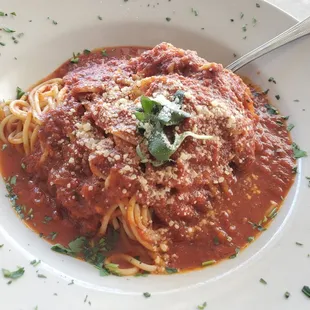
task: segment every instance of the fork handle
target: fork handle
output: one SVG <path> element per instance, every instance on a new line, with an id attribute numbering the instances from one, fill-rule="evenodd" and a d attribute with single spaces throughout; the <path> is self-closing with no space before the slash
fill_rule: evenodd
<path id="1" fill-rule="evenodd" d="M 290 28 L 274 38 L 251 51 L 236 60 L 227 66 L 226 68 L 234 72 L 238 70 L 249 63 L 262 56 L 278 48 L 298 39 L 305 36 L 310 34 L 310 16 L 302 21 L 296 24 Z"/>

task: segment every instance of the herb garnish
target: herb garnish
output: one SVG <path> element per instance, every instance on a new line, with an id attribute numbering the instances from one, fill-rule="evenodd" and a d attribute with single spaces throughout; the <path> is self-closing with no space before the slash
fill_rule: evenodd
<path id="1" fill-rule="evenodd" d="M 235 253 L 230 256 L 229 255 L 229 259 L 233 259 L 236 258 L 240 251 L 240 248 L 238 247 L 235 248 Z"/>
<path id="2" fill-rule="evenodd" d="M 165 267 L 166 272 L 169 274 L 177 273 L 178 271 L 179 270 L 175 268 Z"/>
<path id="3" fill-rule="evenodd" d="M 8 16 L 8 14 L 1 11 L 0 12 L 0 17 L 7 16 Z"/>
<path id="4" fill-rule="evenodd" d="M 182 110 L 182 106 L 184 98 L 184 92 L 179 90 L 175 93 L 174 100 L 171 102 L 162 96 L 158 96 L 155 100 L 141 95 L 141 103 L 142 107 L 135 112 L 136 119 L 138 120 L 138 124 L 137 128 L 139 133 L 143 136 L 142 142 L 147 141 L 146 145 L 149 152 L 157 161 L 148 160 L 146 155 L 143 153 L 139 143 L 136 149 L 137 154 L 140 158 L 142 163 L 150 162 L 155 166 L 159 166 L 169 161 L 171 156 L 176 152 L 186 137 L 190 136 L 196 139 L 211 140 L 215 138 L 214 136 L 198 135 L 189 131 L 184 132 L 181 134 L 175 133 L 172 144 L 165 132 L 166 127 L 174 126 L 180 124 L 184 119 L 192 117 L 190 114 Z"/>
<path id="5" fill-rule="evenodd" d="M 148 292 L 144 292 L 143 295 L 145 298 L 150 298 L 151 296 L 152 295 Z"/>
<path id="6" fill-rule="evenodd" d="M 44 216 L 44 220 L 43 223 L 46 224 L 50 222 L 50 220 L 51 222 L 53 218 L 49 216 Z"/>
<path id="7" fill-rule="evenodd" d="M 243 32 L 246 32 L 247 30 L 247 24 L 243 25 L 242 28 Z"/>
<path id="8" fill-rule="evenodd" d="M 67 284 L 69 285 L 73 285 L 74 284 L 74 280 L 71 280 L 71 282 Z"/>
<path id="9" fill-rule="evenodd" d="M 36 261 L 38 260 L 34 260 L 29 263 L 34 267 L 38 266 L 41 262 L 41 260 Z"/>
<path id="10" fill-rule="evenodd" d="M 295 242 L 295 244 L 299 246 L 303 246 L 303 244 L 299 242 Z"/>
<path id="11" fill-rule="evenodd" d="M 171 21 L 171 18 L 170 17 L 166 17 L 166 21 L 169 22 Z"/>
<path id="12" fill-rule="evenodd" d="M 98 242 L 91 242 L 84 237 L 77 238 L 69 243 L 67 248 L 60 244 L 56 244 L 51 247 L 52 250 L 59 253 L 74 257 L 81 256 L 89 263 L 99 270 L 100 276 L 106 276 L 112 273 L 118 275 L 118 264 L 104 264 L 105 257 L 104 253 L 112 249 L 117 240 L 118 236 L 117 232 L 113 230 L 109 230 L 105 238 L 101 238 Z"/>
<path id="13" fill-rule="evenodd" d="M 307 286 L 305 286 L 302 288 L 302 292 L 309 298 L 310 298 L 310 288 Z"/>
<path id="14" fill-rule="evenodd" d="M 278 100 L 280 100 L 280 95 L 275 95 L 275 98 Z"/>
<path id="15" fill-rule="evenodd" d="M 278 208 L 276 207 L 274 208 L 273 208 L 269 214 L 268 213 L 267 218 L 271 219 L 275 217 L 277 214 Z"/>
<path id="16" fill-rule="evenodd" d="M 296 126 L 293 124 L 289 124 L 287 127 L 287 131 L 289 131 L 289 132 Z"/>
<path id="17" fill-rule="evenodd" d="M 252 23 L 253 27 L 256 26 L 257 22 L 257 19 L 253 17 L 252 19 Z"/>
<path id="18" fill-rule="evenodd" d="M 240 18 L 241 20 L 244 16 L 244 13 L 242 12 L 240 12 Z"/>
<path id="19" fill-rule="evenodd" d="M 265 285 L 268 283 L 262 278 L 260 278 L 260 283 L 261 283 Z"/>
<path id="20" fill-rule="evenodd" d="M 259 8 L 260 8 L 260 4 L 258 3 L 256 3 L 256 7 Z"/>
<path id="21" fill-rule="evenodd" d="M 83 53 L 86 55 L 90 54 L 92 52 L 90 50 L 86 49 L 84 49 Z"/>
<path id="22" fill-rule="evenodd" d="M 268 80 L 268 82 L 274 82 L 272 83 L 277 84 L 276 80 L 272 77 L 271 76 Z"/>
<path id="23" fill-rule="evenodd" d="M 266 228 L 260 225 L 262 224 L 258 223 L 258 224 L 248 221 L 248 223 L 252 225 L 253 229 L 256 229 L 261 232 L 264 231 L 266 231 Z"/>
<path id="24" fill-rule="evenodd" d="M 6 44 L 2 42 L 0 42 L 1 47 L 2 46 L 5 46 Z"/>
<path id="25" fill-rule="evenodd" d="M 287 300 L 290 296 L 290 293 L 287 291 L 287 293 L 286 291 L 284 295 L 285 297 Z"/>
<path id="26" fill-rule="evenodd" d="M 279 113 L 277 109 L 269 104 L 265 104 L 266 110 L 267 108 L 267 113 L 271 115 L 278 115 Z"/>
<path id="27" fill-rule="evenodd" d="M 307 181 L 308 179 L 308 187 L 310 187 L 310 177 L 306 176 L 307 177 L 305 177 Z"/>
<path id="28" fill-rule="evenodd" d="M 48 278 L 46 276 L 42 274 L 38 274 L 37 277 L 40 278 Z"/>
<path id="29" fill-rule="evenodd" d="M 19 87 L 17 87 L 16 90 L 17 95 L 16 98 L 19 99 L 26 93 Z"/>
<path id="30" fill-rule="evenodd" d="M 298 169 L 297 171 L 298 167 L 296 166 L 292 168 L 292 172 L 293 174 L 297 174 L 298 173 Z"/>
<path id="31" fill-rule="evenodd" d="M 17 269 L 18 268 L 17 270 L 12 272 L 6 269 L 2 269 L 2 272 L 5 278 L 9 278 L 14 280 L 20 278 L 24 273 L 25 272 L 24 267 L 19 267 L 18 265 Z"/>
<path id="32" fill-rule="evenodd" d="M 206 308 L 207 304 L 205 301 L 202 305 L 198 305 L 197 308 L 199 310 L 204 310 Z"/>
<path id="33" fill-rule="evenodd" d="M 307 157 L 307 152 L 304 151 L 300 149 L 298 145 L 295 143 L 293 143 L 292 146 L 294 157 L 296 159 L 302 158 L 303 157 Z"/>
<path id="34" fill-rule="evenodd" d="M 71 63 L 77 64 L 79 61 L 79 57 L 77 56 L 81 55 L 79 53 L 77 54 L 73 53 L 73 56 L 70 60 Z"/>
<path id="35" fill-rule="evenodd" d="M 104 48 L 101 52 L 101 53 L 103 57 L 107 57 L 108 55 L 106 50 Z"/>
<path id="36" fill-rule="evenodd" d="M 103 20 L 103 18 L 99 15 L 96 17 L 100 20 Z"/>
<path id="37" fill-rule="evenodd" d="M 252 236 L 249 236 L 247 239 L 248 242 L 250 243 L 256 239 Z"/>
<path id="38" fill-rule="evenodd" d="M 4 245 L 5 244 L 0 244 L 0 248 L 2 248 Z"/>
<path id="39" fill-rule="evenodd" d="M 15 16 L 17 16 L 16 12 L 11 12 L 10 15 Z"/>
<path id="40" fill-rule="evenodd" d="M 208 261 L 202 262 L 202 266 L 204 267 L 212 265 L 216 263 L 216 260 L 210 260 Z"/>
<path id="41" fill-rule="evenodd" d="M 197 10 L 196 10 L 193 8 L 191 8 L 191 12 L 196 16 L 198 16 L 198 14 Z"/>
<path id="42" fill-rule="evenodd" d="M 2 28 L 0 28 L 0 30 L 2 30 L 8 33 L 13 33 L 16 31 L 9 28 L 5 27 Z"/>

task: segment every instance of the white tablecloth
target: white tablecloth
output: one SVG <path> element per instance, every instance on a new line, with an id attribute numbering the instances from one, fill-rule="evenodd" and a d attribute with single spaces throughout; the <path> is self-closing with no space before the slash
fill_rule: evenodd
<path id="1" fill-rule="evenodd" d="M 309 16 L 310 16 L 310 0 L 266 0 L 266 2 L 269 2 L 277 6 L 290 14 L 294 17 L 300 20 L 301 20 Z"/>

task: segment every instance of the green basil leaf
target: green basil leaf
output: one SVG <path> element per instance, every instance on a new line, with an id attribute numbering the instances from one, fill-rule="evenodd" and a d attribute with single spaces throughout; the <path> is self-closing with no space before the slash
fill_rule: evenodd
<path id="1" fill-rule="evenodd" d="M 75 254 L 68 248 L 67 248 L 60 244 L 56 244 L 52 246 L 51 249 L 52 250 L 58 253 L 59 253 L 67 255 L 72 256 Z"/>
<path id="2" fill-rule="evenodd" d="M 173 107 L 174 103 L 173 105 L 165 106 L 163 107 L 158 115 L 158 119 L 163 125 L 167 126 L 176 125 L 183 121 L 186 118 L 190 118 L 191 116 L 190 114 L 178 108 Z"/>
<path id="3" fill-rule="evenodd" d="M 16 98 L 19 99 L 26 93 L 19 87 L 17 87 L 16 90 L 17 95 Z"/>
<path id="4" fill-rule="evenodd" d="M 20 277 L 24 274 L 25 270 L 23 267 L 17 267 L 19 268 L 15 271 L 12 271 L 12 272 L 6 269 L 2 269 L 3 276 L 6 278 L 15 279 L 19 278 Z"/>
<path id="5" fill-rule="evenodd" d="M 143 109 L 146 114 L 151 114 L 153 110 L 154 107 L 160 104 L 153 100 L 152 100 L 149 98 L 145 96 L 141 96 L 141 104 Z"/>
<path id="6" fill-rule="evenodd" d="M 304 151 L 300 149 L 300 147 L 295 143 L 293 143 L 292 146 L 294 157 L 296 159 L 302 158 L 303 157 L 307 157 L 307 152 Z"/>
<path id="7" fill-rule="evenodd" d="M 139 121 L 144 122 L 146 120 L 146 116 L 144 112 L 136 111 L 135 114 L 136 117 Z"/>
<path id="8" fill-rule="evenodd" d="M 86 238 L 84 237 L 80 237 L 76 239 L 75 240 L 70 242 L 69 245 L 70 250 L 75 253 L 79 253 L 81 252 L 84 245 L 86 241 Z"/>

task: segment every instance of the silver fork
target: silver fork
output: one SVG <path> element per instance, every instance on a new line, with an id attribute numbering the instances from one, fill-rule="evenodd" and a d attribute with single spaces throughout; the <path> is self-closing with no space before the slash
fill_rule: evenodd
<path id="1" fill-rule="evenodd" d="M 256 59 L 276 49 L 296 40 L 310 34 L 310 16 L 302 21 L 296 24 L 290 28 L 279 35 L 258 47 L 239 58 L 227 66 L 226 68 L 234 72 Z"/>

